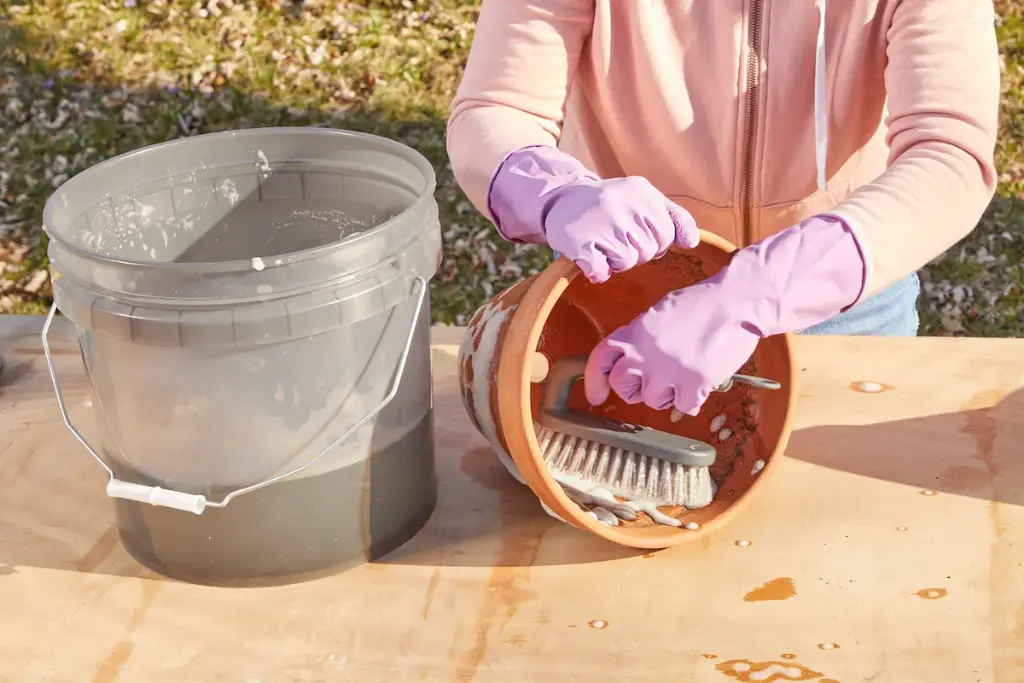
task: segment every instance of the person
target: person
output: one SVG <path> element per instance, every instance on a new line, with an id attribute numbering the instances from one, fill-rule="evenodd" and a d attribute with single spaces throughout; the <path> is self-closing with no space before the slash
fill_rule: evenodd
<path id="1" fill-rule="evenodd" d="M 993 160 L 999 100 L 999 66 L 992 0 L 850 0 L 843 3 L 805 0 L 483 0 L 467 64 L 447 124 L 447 146 L 455 178 L 470 200 L 510 242 L 545 244 L 574 261 L 591 281 L 600 282 L 664 254 L 672 246 L 686 249 L 699 243 L 698 226 L 741 247 L 726 268 L 707 280 L 668 294 L 653 307 L 600 342 L 589 356 L 584 380 L 588 401 L 600 405 L 613 391 L 624 401 L 696 415 L 707 396 L 745 363 L 762 337 L 784 333 L 916 336 L 919 283 L 915 272 L 973 230 L 993 195 L 997 178 Z"/>

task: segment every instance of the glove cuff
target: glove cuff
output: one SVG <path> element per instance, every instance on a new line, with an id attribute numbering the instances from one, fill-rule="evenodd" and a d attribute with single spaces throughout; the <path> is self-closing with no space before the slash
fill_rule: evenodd
<path id="1" fill-rule="evenodd" d="M 558 197 L 558 190 L 571 183 L 583 181 L 596 182 L 599 178 L 584 167 L 578 160 L 552 146 L 536 145 L 515 150 L 505 157 L 492 176 L 488 189 L 487 206 L 492 221 L 500 234 L 509 242 L 546 244 L 544 222 L 551 205 Z"/>
<path id="2" fill-rule="evenodd" d="M 843 220 L 835 216 L 823 215 L 813 217 L 737 252 L 730 264 L 714 277 L 731 291 L 725 300 L 735 307 L 734 312 L 761 337 L 803 330 L 823 322 L 854 305 L 860 298 L 865 284 L 866 268 L 863 252 L 855 234 Z"/>

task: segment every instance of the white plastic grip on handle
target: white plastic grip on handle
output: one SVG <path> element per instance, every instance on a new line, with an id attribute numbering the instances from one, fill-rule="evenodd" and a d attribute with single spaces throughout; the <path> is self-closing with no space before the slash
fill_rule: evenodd
<path id="1" fill-rule="evenodd" d="M 127 482 L 116 479 L 109 479 L 106 490 L 107 495 L 114 498 L 126 499 L 162 507 L 167 507 L 197 514 L 201 514 L 206 509 L 206 500 L 204 496 L 195 494 L 188 494 L 181 492 Z"/>

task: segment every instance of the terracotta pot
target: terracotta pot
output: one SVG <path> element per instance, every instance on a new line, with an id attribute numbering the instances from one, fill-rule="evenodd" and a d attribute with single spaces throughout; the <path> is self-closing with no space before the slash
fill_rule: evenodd
<path id="1" fill-rule="evenodd" d="M 736 247 L 711 233 L 702 233 L 702 243 L 693 250 L 672 250 L 665 257 L 614 276 L 601 286 L 589 283 L 572 261 L 562 257 L 539 273 L 494 296 L 473 315 L 460 350 L 460 383 L 464 404 L 473 423 L 506 465 L 514 463 L 523 480 L 547 507 L 568 523 L 625 546 L 647 549 L 663 548 L 701 537 L 722 525 L 742 508 L 770 474 L 787 443 L 796 396 L 796 374 L 788 334 L 761 340 L 751 360 L 739 372 L 770 378 L 782 383 L 781 390 L 763 390 L 737 384 L 729 392 L 713 393 L 697 417 L 684 416 L 677 422 L 671 422 L 671 411 L 655 411 L 642 405 L 629 406 L 613 395 L 605 404 L 592 408 L 584 398 L 582 381 L 575 384 L 569 405 L 572 410 L 588 411 L 705 441 L 715 446 L 719 453 L 711 472 L 720 487 L 713 503 L 705 508 L 681 512 L 682 527 L 657 525 L 641 514 L 640 520 L 607 527 L 570 499 L 550 474 L 537 444 L 533 423 L 543 386 L 533 380 L 536 367 L 566 356 L 586 356 L 602 338 L 642 313 L 667 293 L 709 277 L 729 262 Z"/>

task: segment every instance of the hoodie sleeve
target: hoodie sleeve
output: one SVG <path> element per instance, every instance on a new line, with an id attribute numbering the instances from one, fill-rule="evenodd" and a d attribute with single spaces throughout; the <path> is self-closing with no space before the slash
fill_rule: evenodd
<path id="1" fill-rule="evenodd" d="M 1000 98 L 1000 72 L 992 0 L 899 0 L 896 4 L 887 36 L 886 88 L 888 97 L 887 142 L 889 150 L 888 167 L 874 182 L 861 187 L 829 213 L 844 219 L 857 237 L 867 264 L 863 299 L 921 268 L 972 231 L 993 196 L 998 178 L 993 160 Z"/>
<path id="2" fill-rule="evenodd" d="M 576 70 L 583 45 L 592 31 L 595 0 L 483 0 L 466 68 L 455 98 L 447 127 L 447 148 L 456 180 L 475 207 L 488 218 L 487 201 L 488 186 L 494 171 L 510 152 L 528 145 L 557 145 L 567 93 Z"/>

